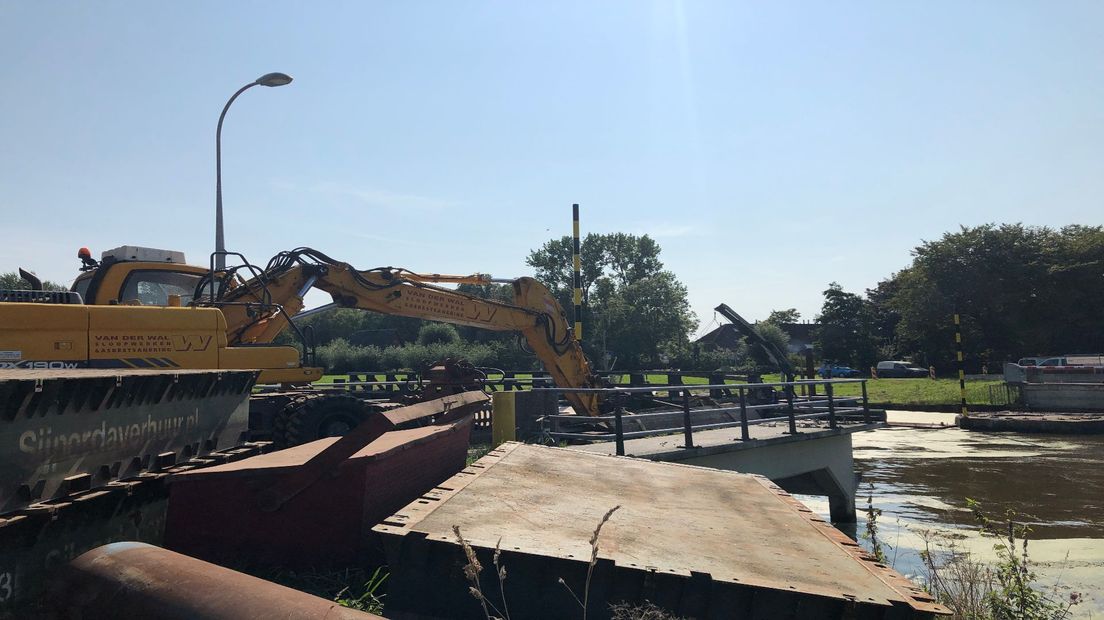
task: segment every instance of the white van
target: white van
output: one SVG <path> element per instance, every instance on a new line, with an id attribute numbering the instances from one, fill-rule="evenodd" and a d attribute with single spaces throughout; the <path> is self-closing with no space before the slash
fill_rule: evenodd
<path id="1" fill-rule="evenodd" d="M 876 367 L 878 378 L 902 378 L 925 377 L 929 376 L 929 371 L 915 366 L 908 362 L 899 360 L 895 361 L 879 361 Z"/>

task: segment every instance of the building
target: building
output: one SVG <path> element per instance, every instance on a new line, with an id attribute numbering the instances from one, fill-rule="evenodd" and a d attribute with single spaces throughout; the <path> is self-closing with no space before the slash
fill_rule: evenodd
<path id="1" fill-rule="evenodd" d="M 815 323 L 781 323 L 780 327 L 790 338 L 788 348 L 788 353 L 802 353 L 807 346 L 813 346 L 813 333 L 819 325 Z M 742 337 L 732 324 L 724 324 L 702 336 L 694 342 L 708 348 L 731 349 L 737 347 Z"/>

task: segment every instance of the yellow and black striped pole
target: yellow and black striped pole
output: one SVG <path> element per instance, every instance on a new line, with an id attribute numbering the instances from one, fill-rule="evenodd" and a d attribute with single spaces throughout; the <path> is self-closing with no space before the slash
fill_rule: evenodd
<path id="1" fill-rule="evenodd" d="M 574 311 L 573 315 L 575 336 L 576 340 L 582 342 L 582 315 L 581 306 L 582 300 L 581 277 L 580 234 L 579 211 L 579 204 L 573 204 L 573 281 L 574 291 L 573 295 Z"/>
<path id="2" fill-rule="evenodd" d="M 962 341 L 960 316 L 956 310 L 954 316 L 956 351 L 958 366 L 958 371 L 960 391 L 961 414 L 964 416 L 968 415 L 966 397 L 964 363 L 964 356 L 962 348 Z"/>

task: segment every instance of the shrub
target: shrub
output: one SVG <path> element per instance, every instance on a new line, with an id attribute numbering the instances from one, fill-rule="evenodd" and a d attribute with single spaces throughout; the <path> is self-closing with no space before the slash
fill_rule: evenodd
<path id="1" fill-rule="evenodd" d="M 343 339 L 339 338 L 317 348 L 317 363 L 324 367 L 331 373 L 341 373 L 355 371 L 381 369 L 383 359 L 382 352 L 378 347 L 352 345 Z"/>
<path id="2" fill-rule="evenodd" d="M 431 364 L 449 358 L 463 359 L 478 367 L 491 367 L 506 370 L 529 370 L 540 366 L 534 355 L 521 350 L 515 343 L 496 341 L 473 343 L 460 340 L 446 342 L 438 341 L 382 348 L 375 346 L 363 346 L 352 344 L 344 339 L 339 338 L 317 348 L 317 363 L 332 373 L 341 373 L 363 371 L 395 371 L 400 370 L 421 371 Z"/>
<path id="3" fill-rule="evenodd" d="M 697 345 L 674 345 L 669 347 L 664 351 L 668 358 L 664 365 L 688 371 L 700 371 L 704 372 L 723 371 L 730 371 L 730 369 L 747 367 L 750 363 L 746 346 L 741 343 L 736 349 L 722 349 Z"/>
<path id="4" fill-rule="evenodd" d="M 449 324 L 441 323 L 428 323 L 420 328 L 417 338 L 417 344 L 421 345 L 444 344 L 456 344 L 461 342 L 459 335 L 455 327 Z"/>
<path id="5" fill-rule="evenodd" d="M 403 351 L 405 347 L 392 346 L 382 349 L 379 364 L 379 370 L 385 371 L 398 370 L 404 368 L 403 355 Z"/>

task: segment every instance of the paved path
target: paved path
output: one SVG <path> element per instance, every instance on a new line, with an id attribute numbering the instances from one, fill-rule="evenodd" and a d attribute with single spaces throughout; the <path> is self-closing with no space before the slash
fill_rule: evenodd
<path id="1" fill-rule="evenodd" d="M 887 420 L 890 426 L 940 427 L 946 427 L 951 428 L 955 427 L 955 413 L 897 410 L 887 410 Z"/>

